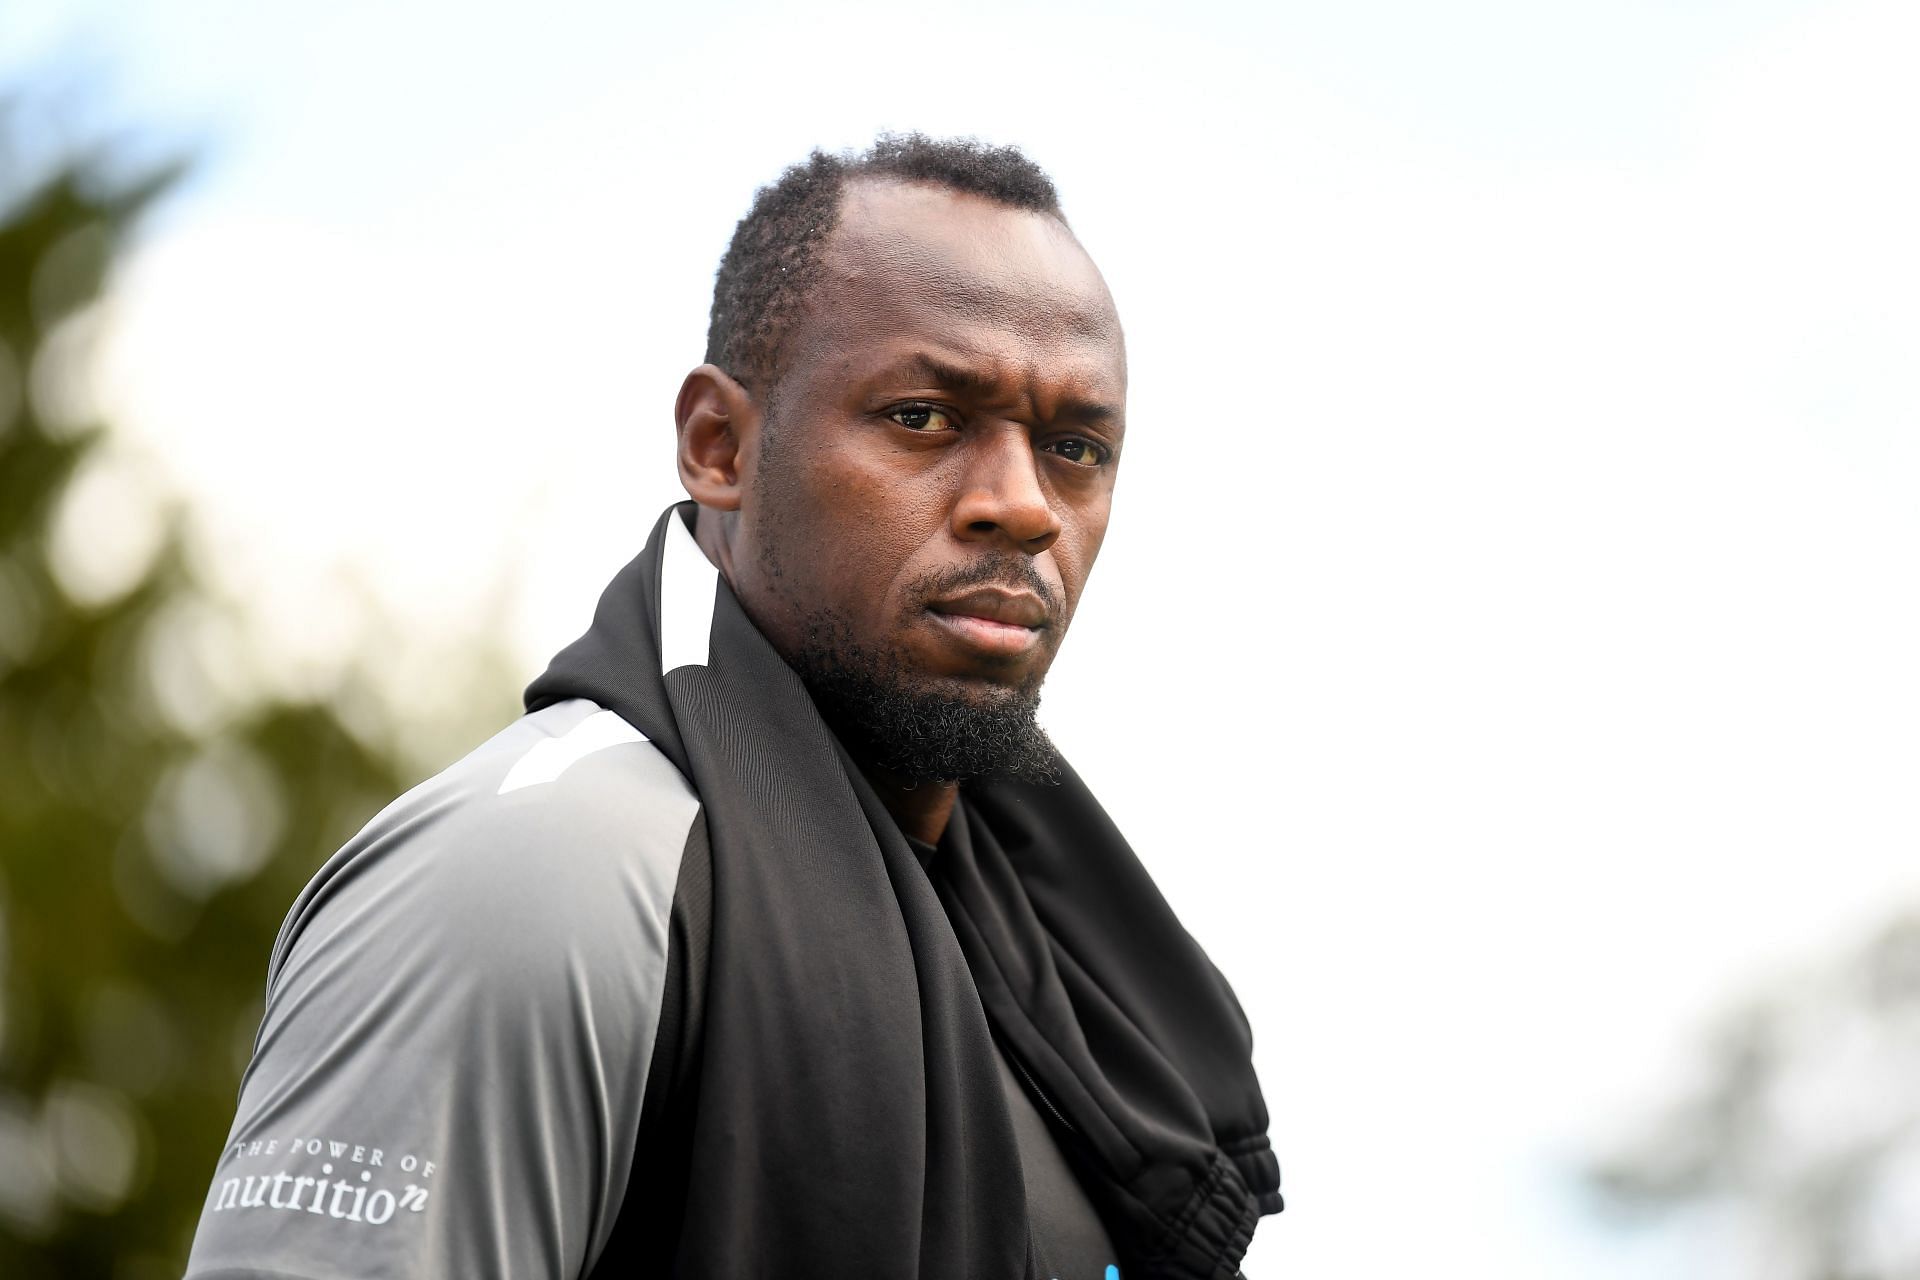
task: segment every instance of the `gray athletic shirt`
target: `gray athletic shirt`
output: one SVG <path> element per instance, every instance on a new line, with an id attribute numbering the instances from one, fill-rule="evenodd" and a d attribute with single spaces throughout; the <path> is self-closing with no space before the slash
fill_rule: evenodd
<path id="1" fill-rule="evenodd" d="M 683 850 L 700 804 L 668 759 L 615 714 L 576 700 L 527 715 L 450 769 L 399 798 L 326 863 L 295 903 L 273 950 L 264 1018 L 190 1256 L 188 1277 L 580 1277 L 604 1249 L 625 1197 L 665 979 L 669 918 Z"/>
<path id="2" fill-rule="evenodd" d="M 265 1012 L 226 1147 L 217 1164 L 188 1265 L 189 1278 L 581 1277 L 605 1250 L 626 1196 L 665 984 L 672 906 L 683 859 L 700 801 L 668 759 L 615 713 L 576 699 L 525 716 L 460 762 L 393 802 L 325 864 L 296 901 L 273 949 Z M 1065 1280 L 1102 1276 L 1109 1247 L 1036 1109 L 1002 1069 L 1028 1179 L 1035 1243 Z"/>

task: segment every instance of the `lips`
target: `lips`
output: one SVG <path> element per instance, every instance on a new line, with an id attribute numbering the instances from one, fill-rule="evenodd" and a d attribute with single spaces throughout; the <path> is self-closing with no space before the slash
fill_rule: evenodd
<path id="1" fill-rule="evenodd" d="M 959 647 L 981 658 L 1011 660 L 1036 649 L 1049 616 L 1045 605 L 1038 597 L 1023 591 L 987 588 L 952 596 L 933 602 L 927 607 L 936 625 Z"/>
<path id="2" fill-rule="evenodd" d="M 1029 593 L 988 588 L 983 588 L 933 602 L 929 607 L 936 613 L 955 618 L 971 618 L 1014 627 L 1037 629 L 1047 624 L 1047 608 L 1039 598 Z"/>

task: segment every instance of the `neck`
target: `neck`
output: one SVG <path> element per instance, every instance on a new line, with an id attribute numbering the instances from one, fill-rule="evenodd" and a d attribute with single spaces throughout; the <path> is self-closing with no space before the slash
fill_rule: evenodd
<path id="1" fill-rule="evenodd" d="M 909 782 L 876 765 L 862 764 L 862 772 L 875 789 L 884 805 L 905 834 L 929 844 L 938 844 L 950 819 L 957 796 L 957 782 Z"/>
<path id="2" fill-rule="evenodd" d="M 707 558 L 720 572 L 731 589 L 735 582 L 731 551 L 730 531 L 725 527 L 731 515 L 700 505 L 696 510 L 693 532 L 695 541 Z"/>

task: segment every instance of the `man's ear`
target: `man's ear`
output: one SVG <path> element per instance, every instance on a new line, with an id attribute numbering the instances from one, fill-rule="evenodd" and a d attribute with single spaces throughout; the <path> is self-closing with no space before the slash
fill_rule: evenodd
<path id="1" fill-rule="evenodd" d="M 760 412 L 746 388 L 717 366 L 705 363 L 687 374 L 676 401 L 677 465 L 686 492 L 701 506 L 721 511 L 738 511 L 742 500 L 742 478 L 751 462 L 760 423 Z"/>

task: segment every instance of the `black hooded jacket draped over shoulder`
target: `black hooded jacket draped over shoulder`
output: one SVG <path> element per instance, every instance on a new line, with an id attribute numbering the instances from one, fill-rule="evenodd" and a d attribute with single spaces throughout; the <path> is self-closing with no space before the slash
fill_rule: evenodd
<path id="1" fill-rule="evenodd" d="M 689 535 L 690 503 L 663 514 L 643 551 L 608 586 L 590 628 L 527 690 L 528 709 L 583 697 L 619 713 L 664 752 L 700 796 L 711 854 L 711 921 L 675 1275 L 963 1280 L 1031 1275 L 1019 1155 L 994 1062 L 997 1035 L 1077 1137 L 1081 1174 L 1113 1229 L 1129 1276 L 1232 1279 L 1260 1215 L 1280 1210 L 1279 1169 L 1266 1137 L 1267 1111 L 1250 1063 L 1250 1030 L 1229 985 L 1180 925 L 1111 821 L 1068 766 L 1052 787 L 993 780 L 966 786 L 967 856 L 928 874 L 819 715 L 799 679 L 762 637 Z"/>

